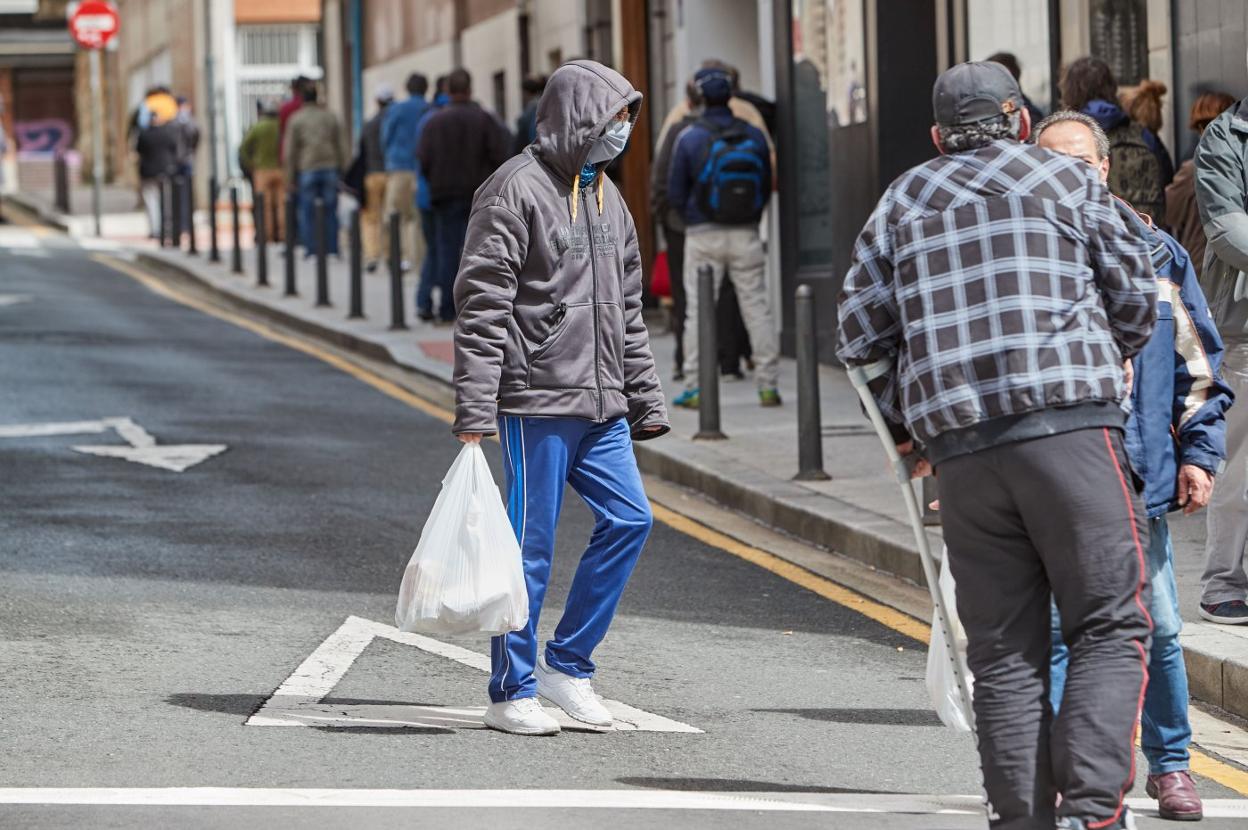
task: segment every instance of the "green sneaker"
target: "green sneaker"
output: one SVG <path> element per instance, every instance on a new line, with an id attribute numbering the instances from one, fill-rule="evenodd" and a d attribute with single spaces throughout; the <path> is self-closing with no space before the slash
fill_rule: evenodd
<path id="1" fill-rule="evenodd" d="M 680 393 L 673 401 L 673 405 L 678 407 L 690 409 L 698 409 L 700 402 L 700 390 L 697 388 L 689 388 Z"/>
<path id="2" fill-rule="evenodd" d="M 778 407 L 782 405 L 782 400 L 777 388 L 765 388 L 758 391 L 760 405 L 764 407 Z"/>

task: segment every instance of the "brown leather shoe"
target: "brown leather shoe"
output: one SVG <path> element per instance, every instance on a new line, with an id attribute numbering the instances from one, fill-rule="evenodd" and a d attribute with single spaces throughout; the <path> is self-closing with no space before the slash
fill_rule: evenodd
<path id="1" fill-rule="evenodd" d="M 1203 805 L 1188 771 L 1177 771 L 1160 775 L 1148 775 L 1146 785 L 1146 795 L 1158 800 L 1160 817 L 1167 820 L 1184 821 L 1200 821 L 1203 817 Z"/>

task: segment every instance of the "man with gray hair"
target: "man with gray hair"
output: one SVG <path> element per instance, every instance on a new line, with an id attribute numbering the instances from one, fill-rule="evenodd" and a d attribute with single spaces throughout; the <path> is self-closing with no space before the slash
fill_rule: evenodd
<path id="1" fill-rule="evenodd" d="M 932 139 L 942 155 L 903 174 L 888 188 L 858 238 L 839 306 L 839 356 L 846 364 L 867 366 L 873 393 L 903 455 L 917 456 L 915 471 L 936 470 L 949 564 L 958 585 L 958 611 L 967 632 L 981 764 L 993 828 L 1121 828 L 1129 825 L 1124 799 L 1134 780 L 1134 743 L 1150 630 L 1144 569 L 1145 513 L 1132 479 L 1124 444 L 1124 362 L 1144 346 L 1153 330 L 1157 287 L 1144 242 L 1128 231 L 1104 184 L 1081 162 L 1024 144 L 1032 126 L 1015 79 L 998 63 L 964 63 L 943 72 L 934 86 Z M 1056 719 L 1047 700 L 1051 597 L 1057 601 L 1071 655 L 1063 707 Z"/>
<path id="2" fill-rule="evenodd" d="M 1154 625 L 1141 727 L 1141 746 L 1149 764 L 1146 792 L 1158 800 L 1160 817 L 1175 820 L 1200 820 L 1204 809 L 1189 772 L 1191 731 L 1188 715 L 1188 680 L 1179 635 L 1182 628 L 1167 513 L 1181 509 L 1190 514 L 1208 505 L 1215 475 L 1225 455 L 1225 420 L 1232 396 L 1218 374 L 1224 349 L 1187 252 L 1173 237 L 1156 227 L 1151 217 L 1136 212 L 1127 202 L 1117 199 L 1128 228 L 1147 242 L 1158 283 L 1158 321 L 1152 338 L 1133 360 L 1132 408 L 1126 423 L 1126 447 L 1133 467 L 1143 479 L 1144 506 L 1148 516 L 1147 578 L 1152 592 L 1148 610 Z M 1099 180 L 1107 186 L 1110 172 L 1109 140 L 1096 120 L 1081 112 L 1061 111 L 1040 122 L 1034 138 L 1037 146 L 1083 160 L 1097 170 Z M 1055 609 L 1049 695 L 1055 712 L 1060 712 L 1069 654 Z"/>

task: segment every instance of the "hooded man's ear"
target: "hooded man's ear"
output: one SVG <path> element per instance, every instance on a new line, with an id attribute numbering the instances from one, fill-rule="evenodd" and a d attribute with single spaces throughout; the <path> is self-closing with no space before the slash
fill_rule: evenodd
<path id="1" fill-rule="evenodd" d="M 933 124 L 930 133 L 933 144 L 942 156 L 946 153 L 941 141 L 939 129 L 937 125 Z"/>

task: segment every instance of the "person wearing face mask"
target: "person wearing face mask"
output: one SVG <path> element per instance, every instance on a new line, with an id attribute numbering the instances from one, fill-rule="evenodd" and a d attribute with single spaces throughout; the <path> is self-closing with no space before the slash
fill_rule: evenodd
<path id="1" fill-rule="evenodd" d="M 503 449 L 507 508 L 520 543 L 530 603 L 528 627 L 493 639 L 486 726 L 517 735 L 553 735 L 561 729 L 536 700 L 543 696 L 578 721 L 598 727 L 610 727 L 613 717 L 592 691 L 593 651 L 604 636 L 653 522 L 631 445 L 669 432 L 667 414 L 642 315 L 642 264 L 634 222 L 617 187 L 604 175 L 604 167 L 624 150 L 643 98 L 622 75 L 592 60 L 567 63 L 552 75 L 538 103 L 535 141 L 493 173 L 475 193 L 468 220 L 466 244 L 455 283 L 455 434 L 466 444 L 498 432 Z M 595 514 L 595 528 L 575 575 L 562 618 L 540 655 L 536 629 L 546 591 L 563 492 L 569 484 Z"/>
<path id="2" fill-rule="evenodd" d="M 672 402 L 687 409 L 699 407 L 698 370 L 698 270 L 704 265 L 711 265 L 717 290 L 726 272 L 733 285 L 755 357 L 759 400 L 762 406 L 779 406 L 782 402 L 777 387 L 779 347 L 773 317 L 768 304 L 765 277 L 765 258 L 758 226 L 772 189 L 772 169 L 768 140 L 764 132 L 733 115 L 728 105 L 733 90 L 731 76 L 722 69 L 710 67 L 699 70 L 693 80 L 705 104 L 703 116 L 678 134 L 668 177 L 668 203 L 684 211 L 686 233 L 683 278 L 686 297 L 684 391 Z"/>

